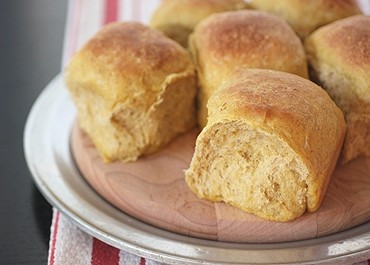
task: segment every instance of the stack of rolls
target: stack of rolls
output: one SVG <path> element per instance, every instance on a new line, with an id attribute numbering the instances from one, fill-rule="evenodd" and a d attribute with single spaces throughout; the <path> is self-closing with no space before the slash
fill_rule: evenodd
<path id="1" fill-rule="evenodd" d="M 198 197 L 212 201 L 221 201 L 268 220 L 286 222 L 297 218 L 307 211 L 315 211 L 320 207 L 343 146 L 344 161 L 348 162 L 359 156 L 370 156 L 370 31 L 370 18 L 361 14 L 355 1 L 305 1 L 305 20 L 301 14 L 303 1 L 279 1 L 279 7 L 272 1 L 251 1 L 252 10 L 241 0 L 164 0 L 153 15 L 150 26 L 131 22 L 114 23 L 106 26 L 89 41 L 73 58 L 66 70 L 66 84 L 77 107 L 79 125 L 89 135 L 104 161 L 134 161 L 142 156 L 161 150 L 173 139 L 195 127 L 198 120 L 201 131 L 196 141 L 195 151 L 184 177 L 188 186 Z"/>

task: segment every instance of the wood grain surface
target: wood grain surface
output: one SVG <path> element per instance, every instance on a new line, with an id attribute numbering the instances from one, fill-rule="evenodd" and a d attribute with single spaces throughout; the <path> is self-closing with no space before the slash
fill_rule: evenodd
<path id="1" fill-rule="evenodd" d="M 214 203 L 197 198 L 188 188 L 184 179 L 184 169 L 188 168 L 194 150 L 195 140 L 199 131 L 195 129 L 177 138 L 163 150 L 157 153 L 143 157 L 136 162 L 128 163 L 117 162 L 106 165 L 101 159 L 88 136 L 81 131 L 78 126 L 74 126 L 71 142 L 73 155 L 78 166 L 84 177 L 99 194 L 109 202 L 128 214 L 147 223 L 173 232 L 196 237 L 221 241 L 253 243 L 282 242 L 314 238 L 342 231 L 370 220 L 370 158 L 364 158 L 358 159 L 344 166 L 339 163 L 330 184 L 322 205 L 316 213 L 307 213 L 292 222 L 284 223 L 267 221 L 237 209 L 224 203 Z"/>

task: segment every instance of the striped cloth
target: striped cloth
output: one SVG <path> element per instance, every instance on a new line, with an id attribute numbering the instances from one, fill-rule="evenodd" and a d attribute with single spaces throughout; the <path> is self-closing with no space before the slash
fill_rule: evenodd
<path id="1" fill-rule="evenodd" d="M 80 265 L 155 265 L 161 265 L 162 263 L 149 260 L 143 258 L 126 252 L 106 244 L 84 232 L 78 228 L 73 224 L 58 211 L 54 209 L 52 222 L 48 262 L 49 265 L 65 265 L 69 264 Z"/>
<path id="2" fill-rule="evenodd" d="M 114 21 L 139 21 L 147 24 L 153 11 L 157 6 L 161 0 L 69 0 L 65 37 L 62 64 L 62 70 L 64 68 L 73 54 L 105 24 Z"/>
<path id="3" fill-rule="evenodd" d="M 122 20 L 139 21 L 147 24 L 150 17 L 160 0 L 69 0 L 62 61 L 62 70 L 67 65 L 72 55 L 105 24 L 117 20 L 124 21 Z M 48 265 L 63 265 L 67 264 L 84 265 L 156 265 L 161 265 L 162 263 L 153 261 L 131 254 L 108 245 L 82 231 L 74 225 L 58 211 L 54 208 L 49 247 Z M 370 0 L 359 0 L 364 8 L 365 12 L 370 13 Z M 366 261 L 355 264 L 358 265 L 370 265 L 370 261 Z"/>

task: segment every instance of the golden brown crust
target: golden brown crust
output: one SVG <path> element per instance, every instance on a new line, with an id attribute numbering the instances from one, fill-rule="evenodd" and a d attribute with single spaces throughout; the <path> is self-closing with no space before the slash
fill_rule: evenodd
<path id="1" fill-rule="evenodd" d="M 298 200 L 298 205 L 305 201 L 304 209 L 311 211 L 317 210 L 321 203 L 337 161 L 342 145 L 346 127 L 342 113 L 324 90 L 310 81 L 293 74 L 264 69 L 241 69 L 234 72 L 213 94 L 208 102 L 209 114 L 209 121 L 198 138 L 196 146 L 196 151 L 189 169 L 186 173 L 188 184 L 192 190 L 200 196 L 219 201 L 223 194 L 230 194 L 227 184 L 233 181 L 229 178 L 225 186 L 214 188 L 221 184 L 212 182 L 212 177 L 204 179 L 205 174 L 213 174 L 215 178 L 224 171 L 212 171 L 219 164 L 209 158 L 213 155 L 205 151 L 220 132 L 234 126 L 232 131 L 225 136 L 229 138 L 235 137 L 236 127 L 245 127 L 245 135 L 252 133 L 259 133 L 253 145 L 246 150 L 238 150 L 238 145 L 243 146 L 243 137 L 234 146 L 215 146 L 214 150 L 229 148 L 229 152 L 237 158 L 237 151 L 242 154 L 251 150 L 266 150 L 273 154 L 275 152 L 266 146 L 274 143 L 282 149 L 277 150 L 278 158 L 262 156 L 256 161 L 258 165 L 272 166 L 260 161 L 267 159 L 274 162 L 277 169 L 287 167 L 286 173 L 295 175 L 296 180 L 307 187 L 299 191 L 289 191 L 289 195 L 292 200 Z M 242 193 L 237 193 L 238 198 L 225 198 L 229 201 L 237 202 L 236 206 L 242 209 L 253 209 L 252 213 L 271 220 L 286 221 L 291 220 L 302 214 L 301 208 L 297 209 L 291 206 L 286 210 L 289 200 L 280 205 L 271 199 L 281 196 L 281 187 L 292 180 L 286 176 L 274 176 L 270 169 L 265 169 L 272 174 L 270 179 L 263 174 L 256 177 L 254 172 L 262 171 L 252 163 L 244 165 L 249 160 L 240 160 L 244 161 L 232 168 L 247 168 L 241 172 L 241 176 L 235 176 L 240 182 L 254 180 L 246 186 L 261 187 L 261 178 L 265 178 L 263 185 L 265 188 L 261 192 L 271 204 L 262 204 L 265 208 L 256 205 L 261 201 L 245 200 Z M 274 204 L 278 206 L 284 214 L 280 213 L 275 215 L 268 208 Z M 293 165 L 291 158 L 286 160 L 287 164 L 280 164 L 275 161 L 293 155 L 295 157 Z M 202 172 L 201 165 L 212 165 L 210 173 Z M 272 140 L 262 143 L 262 137 L 268 137 Z M 297 199 L 303 192 L 305 193 L 305 199 Z M 260 191 L 252 188 L 251 192 L 256 194 Z M 305 169 L 298 165 L 300 160 L 303 164 Z M 283 148 L 282 143 L 287 144 L 288 148 Z M 255 168 L 248 173 L 250 167 Z M 226 139 L 220 144 L 225 145 Z M 222 175 L 221 179 L 228 178 Z M 228 166 L 232 166 L 231 160 Z M 282 153 L 278 150 L 289 153 Z M 225 172 L 228 170 L 226 165 Z"/>
<path id="2" fill-rule="evenodd" d="M 318 30 L 312 38 L 321 39 L 323 45 L 326 45 L 321 49 L 332 49 L 331 53 L 336 53 L 336 55 L 341 62 L 351 66 L 366 70 L 369 74 L 370 66 L 370 16 L 357 15 L 359 16 L 354 16 L 347 19 L 340 20 Z M 308 44 L 311 41 L 307 41 Z"/>
<path id="3" fill-rule="evenodd" d="M 251 5 L 252 6 L 257 9 L 272 12 L 286 19 L 301 38 L 305 38 L 309 34 L 316 29 L 322 26 L 339 19 L 358 14 L 362 14 L 360 8 L 355 0 L 317 0 L 313 1 L 299 0 L 282 0 L 278 1 L 262 0 L 252 0 Z"/>
<path id="4" fill-rule="evenodd" d="M 195 70 L 188 52 L 181 46 L 160 32 L 139 23 L 131 22 L 118 22 L 107 25 L 103 28 L 73 57 L 66 70 L 65 76 L 67 85 L 76 104 L 78 112 L 80 126 L 88 133 L 105 161 L 121 160 L 126 161 L 136 160 L 140 155 L 150 153 L 160 149 L 177 135 L 195 126 L 195 113 L 194 100 L 196 93 L 196 83 Z"/>
<path id="5" fill-rule="evenodd" d="M 201 126 L 205 126 L 205 120 L 206 114 L 205 105 L 208 98 L 211 94 L 232 71 L 240 67 L 273 69 L 293 73 L 308 78 L 306 58 L 302 44 L 299 39 L 288 24 L 282 19 L 272 14 L 266 12 L 246 10 L 215 14 L 203 20 L 196 28 L 190 39 L 190 49 L 197 67 L 201 91 L 205 97 L 200 103 L 201 108 L 200 119 Z"/>
<path id="6" fill-rule="evenodd" d="M 342 113 L 324 90 L 308 80 L 291 74 L 268 70 L 244 69 L 234 73 L 211 98 L 208 104 L 209 112 L 209 126 L 219 120 L 246 120 L 265 130 L 277 135 L 291 147 L 304 160 L 310 171 L 308 209 L 312 211 L 316 210 L 324 195 L 322 191 L 327 186 L 341 148 L 345 132 L 345 123 Z"/>
<path id="7" fill-rule="evenodd" d="M 344 161 L 347 162 L 355 158 L 360 155 L 370 155 L 370 138 L 369 140 L 370 128 L 368 125 L 370 121 L 370 16 L 358 15 L 336 21 L 317 30 L 310 35 L 305 41 L 305 47 L 309 62 L 313 69 L 318 80 L 331 96 L 344 113 L 348 124 L 348 131 L 343 150 Z"/>
<path id="8" fill-rule="evenodd" d="M 130 93 L 122 93 L 121 88 L 121 82 L 145 83 L 159 85 L 169 73 L 183 72 L 189 65 L 189 59 L 187 53 L 183 48 L 164 36 L 163 34 L 139 23 L 133 22 L 118 23 L 120 22 L 108 24 L 92 38 L 75 56 L 74 65 L 79 68 L 73 73 L 75 78 L 80 80 L 94 77 L 89 75 L 94 74 L 109 76 L 117 80 L 104 80 L 112 82 L 110 86 L 95 86 L 95 92 L 105 96 L 117 100 L 130 95 Z M 83 61 L 84 63 L 78 64 L 78 61 Z"/>
<path id="9" fill-rule="evenodd" d="M 308 37 L 305 42 L 305 48 L 310 63 L 316 70 L 316 72 L 321 72 L 320 68 L 326 66 L 335 70 L 337 79 L 342 78 L 348 80 L 348 90 L 354 91 L 352 92 L 358 95 L 358 100 L 367 102 L 365 103 L 370 105 L 370 74 L 370 16 L 359 15 L 334 22 L 317 30 Z M 351 108 L 357 107 L 353 105 Z M 362 105 L 359 109 L 363 109 Z"/>
<path id="10" fill-rule="evenodd" d="M 187 46 L 187 40 L 189 35 L 197 24 L 202 20 L 211 14 L 220 12 L 243 9 L 246 8 L 246 3 L 242 0 L 167 0 L 163 0 L 153 15 L 151 19 L 150 25 L 155 28 L 164 32 L 169 37 L 177 41 L 184 46 Z"/>

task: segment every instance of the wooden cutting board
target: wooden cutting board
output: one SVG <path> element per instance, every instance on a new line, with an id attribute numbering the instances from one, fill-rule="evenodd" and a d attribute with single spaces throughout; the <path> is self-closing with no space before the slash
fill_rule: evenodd
<path id="1" fill-rule="evenodd" d="M 338 232 L 355 226 L 370 220 L 370 158 L 357 159 L 345 166 L 338 164 L 322 205 L 316 213 L 306 213 L 301 217 L 293 221 L 285 223 L 267 221 L 237 209 L 224 203 L 214 203 L 197 198 L 188 188 L 184 179 L 184 169 L 188 168 L 194 150 L 195 140 L 199 131 L 195 129 L 179 137 L 163 150 L 155 154 L 143 157 L 136 162 L 126 163 L 117 162 L 109 164 L 104 164 L 89 138 L 76 125 L 73 130 L 71 142 L 73 155 L 78 166 L 84 177 L 101 196 L 121 210 L 134 217 L 149 224 L 174 232 L 190 236 L 221 241 L 253 243 L 283 242 L 313 238 Z"/>

